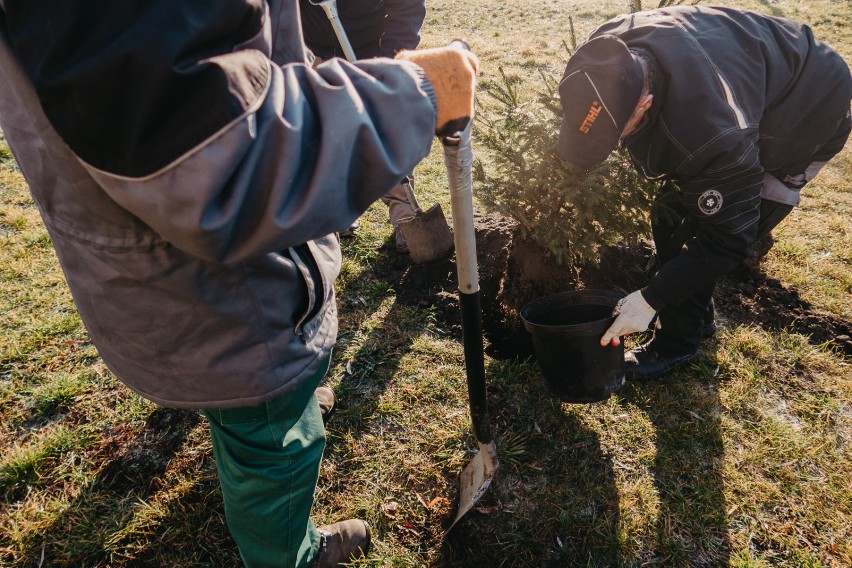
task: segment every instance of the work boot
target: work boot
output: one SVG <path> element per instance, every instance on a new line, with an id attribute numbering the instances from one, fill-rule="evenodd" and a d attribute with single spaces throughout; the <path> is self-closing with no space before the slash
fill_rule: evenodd
<path id="1" fill-rule="evenodd" d="M 340 237 L 349 237 L 353 236 L 356 231 L 360 228 L 361 223 L 359 217 L 345 230 L 339 233 Z"/>
<path id="2" fill-rule="evenodd" d="M 409 254 L 409 249 L 407 243 L 399 227 L 395 227 L 394 231 L 395 243 L 397 253 L 402 254 Z"/>
<path id="3" fill-rule="evenodd" d="M 319 551 L 312 568 L 335 568 L 340 565 L 362 557 L 370 550 L 371 533 L 369 525 L 365 521 L 358 519 L 351 519 L 328 525 L 317 528 L 321 538 Z"/>
<path id="4" fill-rule="evenodd" d="M 335 411 L 335 397 L 333 392 L 330 388 L 324 387 L 318 387 L 315 391 L 315 395 L 318 401 L 323 421 L 324 425 Z"/>
<path id="5" fill-rule="evenodd" d="M 626 378 L 631 380 L 644 381 L 656 379 L 675 369 L 695 361 L 698 356 L 698 351 L 680 355 L 664 355 L 653 348 L 653 341 L 630 350 L 625 355 L 625 368 Z"/>

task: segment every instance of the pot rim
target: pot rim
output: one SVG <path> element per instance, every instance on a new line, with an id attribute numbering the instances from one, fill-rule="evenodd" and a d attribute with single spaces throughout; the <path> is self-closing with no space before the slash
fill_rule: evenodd
<path id="1" fill-rule="evenodd" d="M 623 297 L 623 293 L 613 290 L 583 289 L 563 292 L 537 298 L 529 303 L 521 309 L 520 315 L 525 327 L 531 334 L 542 335 L 563 335 L 570 336 L 603 333 L 611 324 L 614 320 L 613 316 L 576 324 L 559 324 L 555 325 L 536 323 L 535 316 L 551 312 L 556 309 L 571 306 L 600 306 L 610 308 L 614 308 L 617 302 Z"/>

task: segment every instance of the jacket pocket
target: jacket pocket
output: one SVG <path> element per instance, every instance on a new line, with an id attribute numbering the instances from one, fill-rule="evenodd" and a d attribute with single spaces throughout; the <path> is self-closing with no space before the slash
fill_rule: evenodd
<path id="1" fill-rule="evenodd" d="M 331 234 L 288 249 L 284 253 L 292 262 L 302 280 L 307 294 L 307 303 L 301 303 L 293 316 L 293 332 L 304 342 L 310 341 L 320 329 L 326 317 L 336 317 L 336 310 L 333 309 L 335 300 L 333 284 L 340 270 L 342 257 L 338 241 L 335 235 Z"/>
<path id="2" fill-rule="evenodd" d="M 320 269 L 307 244 L 303 244 L 288 249 L 289 255 L 298 269 L 306 285 L 308 296 L 308 301 L 304 311 L 297 319 L 294 326 L 294 332 L 305 340 L 305 327 L 320 311 L 324 302 L 325 294 L 325 287 Z"/>

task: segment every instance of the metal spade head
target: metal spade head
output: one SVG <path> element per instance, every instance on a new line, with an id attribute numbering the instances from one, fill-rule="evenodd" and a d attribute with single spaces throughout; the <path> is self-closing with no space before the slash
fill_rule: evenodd
<path id="1" fill-rule="evenodd" d="M 456 516 L 448 531 L 452 529 L 456 524 L 474 505 L 487 490 L 490 486 L 499 465 L 497 455 L 496 445 L 493 441 L 489 443 L 480 443 L 480 451 L 463 470 L 460 476 L 459 487 L 459 502 Z"/>
<path id="2" fill-rule="evenodd" d="M 417 212 L 413 216 L 400 220 L 398 227 L 408 246 L 410 255 L 413 262 L 418 264 L 438 261 L 448 257 L 452 251 L 454 245 L 452 233 L 440 205 L 436 203 L 426 211 Z"/>

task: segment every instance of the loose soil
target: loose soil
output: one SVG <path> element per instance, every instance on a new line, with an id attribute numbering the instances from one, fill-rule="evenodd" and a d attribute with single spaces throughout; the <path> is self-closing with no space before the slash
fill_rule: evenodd
<path id="1" fill-rule="evenodd" d="M 715 297 L 715 305 L 729 323 L 737 324 L 755 323 L 768 330 L 789 330 L 809 336 L 812 344 L 828 344 L 835 348 L 847 358 L 852 357 L 852 326 L 850 322 L 831 314 L 820 312 L 799 297 L 796 287 L 785 288 L 777 279 L 769 278 L 760 273 L 742 281 L 727 279 L 717 289 Z"/>
<path id="2" fill-rule="evenodd" d="M 527 303 L 542 296 L 569 290 L 594 288 L 620 291 L 625 294 L 644 285 L 654 270 L 653 245 L 648 242 L 610 247 L 602 252 L 599 266 L 569 267 L 558 264 L 550 251 L 526 238 L 513 221 L 495 214 L 475 218 L 478 263 L 486 349 L 490 356 L 501 359 L 529 357 L 533 354 L 531 340 L 522 323 L 519 312 Z M 801 299 L 794 287 L 785 288 L 779 281 L 765 276 L 758 268 L 760 259 L 772 245 L 771 237 L 759 244 L 745 262 L 720 282 L 715 295 L 716 308 L 721 319 L 732 324 L 754 323 L 768 330 L 791 330 L 808 336 L 813 344 L 830 344 L 846 357 L 852 356 L 852 327 L 848 321 L 818 310 Z M 433 305 L 442 311 L 448 324 L 460 334 L 460 326 L 455 267 L 451 259 L 425 265 L 414 265 L 406 255 L 397 255 L 391 252 L 385 265 L 377 275 L 394 283 L 399 303 L 424 306 Z"/>

